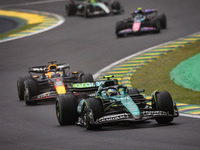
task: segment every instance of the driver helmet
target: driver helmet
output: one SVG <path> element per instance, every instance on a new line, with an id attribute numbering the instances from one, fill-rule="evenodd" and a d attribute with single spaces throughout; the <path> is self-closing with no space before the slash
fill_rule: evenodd
<path id="1" fill-rule="evenodd" d="M 107 94 L 107 96 L 114 96 L 118 95 L 118 92 L 114 89 L 108 89 Z"/>
<path id="2" fill-rule="evenodd" d="M 93 3 L 96 3 L 96 0 L 92 0 L 89 2 Z"/>
<path id="3" fill-rule="evenodd" d="M 57 65 L 56 64 L 52 64 L 48 66 L 48 71 L 56 71 L 57 69 Z"/>
<path id="4" fill-rule="evenodd" d="M 138 7 L 140 8 L 137 8 L 137 12 L 142 14 L 143 12 L 143 11 L 142 7 Z"/>

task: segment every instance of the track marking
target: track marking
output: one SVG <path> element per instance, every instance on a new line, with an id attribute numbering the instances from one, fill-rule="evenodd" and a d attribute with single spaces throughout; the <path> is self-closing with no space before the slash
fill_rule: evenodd
<path id="1" fill-rule="evenodd" d="M 30 13 L 37 14 L 43 17 L 44 19 L 44 21 L 40 24 L 36 26 L 26 30 L 21 30 L 23 31 L 13 34 L 12 34 L 5 38 L 0 40 L 0 43 L 7 42 L 9 41 L 18 39 L 31 36 L 34 35 L 50 30 L 64 23 L 65 21 L 65 19 L 63 17 L 56 14 L 44 12 L 38 11 L 22 10 L 12 10 L 15 11 Z"/>

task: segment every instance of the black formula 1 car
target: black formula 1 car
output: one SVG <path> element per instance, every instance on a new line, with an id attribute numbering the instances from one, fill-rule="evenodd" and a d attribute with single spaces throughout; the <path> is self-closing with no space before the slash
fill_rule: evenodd
<path id="1" fill-rule="evenodd" d="M 123 12 L 124 10 L 119 1 L 101 0 L 68 0 L 67 4 L 66 5 L 66 11 L 68 16 L 72 16 L 77 15 L 84 16 L 86 18 L 94 16 L 106 15 L 111 14 L 119 14 Z"/>
<path id="2" fill-rule="evenodd" d="M 87 74 L 82 71 L 79 71 L 69 72 L 70 67 L 69 64 L 56 64 L 55 65 L 56 61 L 49 62 L 49 65 L 45 66 L 38 66 L 29 68 L 29 74 L 31 75 L 20 77 L 18 78 L 17 83 L 18 95 L 20 100 L 24 100 L 27 105 L 31 105 L 41 101 L 46 101 L 50 100 L 55 99 L 60 95 L 65 95 L 69 92 L 70 92 L 68 88 L 72 83 L 79 82 L 90 82 L 94 81 L 92 74 L 88 73 Z"/>
<path id="3" fill-rule="evenodd" d="M 78 120 L 77 125 L 85 126 L 87 130 L 94 129 L 98 129 L 105 125 L 109 125 L 113 123 L 120 122 L 143 121 L 143 120 L 154 119 L 160 124 L 166 124 L 172 122 L 174 118 L 179 116 L 178 110 L 176 104 L 172 99 L 170 94 L 166 91 L 153 91 L 151 99 L 146 99 L 140 92 L 144 92 L 144 89 L 140 90 L 136 89 L 129 89 L 125 86 L 118 84 L 117 80 L 110 80 L 110 76 L 106 76 L 107 80 L 105 81 L 90 82 L 84 83 L 74 84 L 73 88 L 81 91 L 86 90 L 93 88 L 93 93 L 87 95 L 87 97 L 78 100 L 74 95 L 66 95 L 65 98 L 58 99 L 56 103 L 56 111 L 58 122 L 62 125 L 66 124 L 73 123 Z M 73 114 L 72 111 L 77 107 L 77 112 L 73 111 Z M 72 105 L 72 101 L 77 103 L 73 103 L 73 108 Z"/>
<path id="4" fill-rule="evenodd" d="M 125 35 L 132 34 L 138 34 L 147 32 L 160 33 L 161 28 L 162 29 L 166 29 L 167 27 L 167 21 L 166 16 L 164 13 L 160 14 L 158 14 L 158 10 L 154 9 L 145 9 L 139 8 L 139 9 L 135 11 L 131 14 L 132 16 L 128 18 L 117 22 L 116 24 L 115 33 L 117 37 L 124 37 Z"/>

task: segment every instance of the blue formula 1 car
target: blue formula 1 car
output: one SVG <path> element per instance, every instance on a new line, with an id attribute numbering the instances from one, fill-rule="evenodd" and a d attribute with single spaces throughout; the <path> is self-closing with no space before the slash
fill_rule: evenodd
<path id="1" fill-rule="evenodd" d="M 66 12 L 68 16 L 72 16 L 77 15 L 84 16 L 86 18 L 94 16 L 106 15 L 113 14 L 119 14 L 123 12 L 124 10 L 119 1 L 100 0 L 68 0 L 66 6 Z"/>
<path id="2" fill-rule="evenodd" d="M 124 37 L 125 35 L 134 34 L 146 33 L 147 32 L 159 33 L 161 29 L 166 29 L 167 27 L 167 21 L 166 16 L 164 13 L 160 14 L 158 14 L 158 10 L 154 9 L 146 9 L 138 8 L 138 10 L 134 11 L 129 18 L 121 20 L 116 23 L 115 33 L 117 37 Z"/>
<path id="3" fill-rule="evenodd" d="M 80 85 L 76 88 L 82 89 L 86 89 L 90 86 L 94 88 L 99 85 L 98 89 L 91 94 L 79 101 L 77 109 L 78 113 L 78 120 L 77 124 L 80 125 L 85 126 L 87 130 L 101 128 L 102 126 L 117 122 L 144 121 L 142 120 L 154 119 L 160 124 L 170 123 L 174 118 L 179 116 L 178 110 L 176 104 L 172 99 L 170 95 L 167 91 L 160 91 L 162 92 L 154 91 L 151 99 L 146 99 L 140 92 L 145 91 L 143 90 L 133 89 L 129 89 L 125 86 L 119 85 L 116 80 L 110 80 L 110 76 L 108 76 L 108 80 L 99 82 L 89 83 L 84 83 L 89 85 L 86 87 Z M 63 115 L 64 114 L 59 113 L 58 117 L 59 123 L 66 121 L 73 116 L 68 115 L 68 118 Z M 68 110 L 60 105 L 57 112 L 61 112 L 61 111 L 67 115 Z M 59 101 L 58 104 L 61 104 L 65 102 Z"/>

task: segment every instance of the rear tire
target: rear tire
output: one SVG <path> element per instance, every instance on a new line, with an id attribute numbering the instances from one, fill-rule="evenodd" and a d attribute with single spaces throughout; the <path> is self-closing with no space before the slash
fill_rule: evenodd
<path id="1" fill-rule="evenodd" d="M 91 124 L 90 119 L 91 119 L 90 116 L 91 110 L 93 115 L 93 120 L 96 121 L 96 119 L 97 119 L 103 116 L 104 112 L 102 103 L 100 99 L 90 98 L 89 99 L 85 99 L 86 103 L 83 108 L 83 111 L 81 116 L 84 123 L 84 127 L 85 126 L 87 130 L 100 129 L 101 127 L 101 125 L 99 125 Z"/>
<path id="2" fill-rule="evenodd" d="M 81 82 L 93 82 L 94 80 L 93 76 L 91 75 L 93 74 L 88 73 L 87 74 L 83 74 L 81 77 Z"/>
<path id="3" fill-rule="evenodd" d="M 29 79 L 25 81 L 24 84 L 25 93 L 24 96 L 25 103 L 28 105 L 32 105 L 37 103 L 34 101 L 30 101 L 30 99 L 34 96 L 38 95 L 38 88 L 37 81 L 36 81 L 33 79 Z"/>
<path id="4" fill-rule="evenodd" d="M 76 123 L 78 119 L 77 106 L 78 105 L 77 98 L 75 96 L 71 95 L 62 95 L 58 97 L 56 101 L 56 114 L 57 120 L 60 125 L 64 125 L 75 124 L 75 121 Z"/>
<path id="5" fill-rule="evenodd" d="M 31 76 L 26 76 L 22 77 L 18 77 L 17 83 L 17 87 L 19 100 L 22 100 L 20 101 L 24 100 L 24 81 L 28 79 L 31 79 Z"/>
<path id="6" fill-rule="evenodd" d="M 114 1 L 111 5 L 111 9 L 114 10 L 118 11 L 115 13 L 117 14 L 121 13 L 121 6 L 119 1 Z"/>
<path id="7" fill-rule="evenodd" d="M 158 100 L 154 103 L 156 103 L 156 107 L 158 111 L 164 111 L 170 114 L 170 115 L 174 115 L 174 112 L 173 101 L 170 94 L 166 91 L 162 91 L 156 94 L 156 100 Z M 156 118 L 156 121 L 160 124 L 164 124 L 172 122 L 174 117 L 169 116 L 169 117 Z"/>

